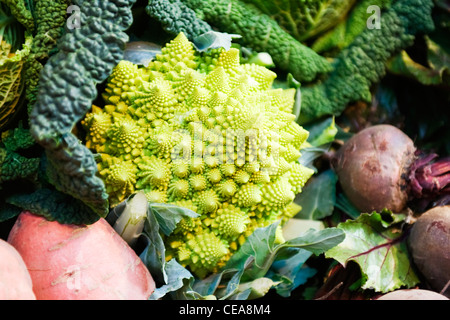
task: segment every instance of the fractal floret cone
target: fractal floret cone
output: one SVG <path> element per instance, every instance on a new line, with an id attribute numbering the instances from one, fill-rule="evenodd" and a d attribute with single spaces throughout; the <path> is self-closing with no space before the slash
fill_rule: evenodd
<path id="1" fill-rule="evenodd" d="M 98 157 L 99 176 L 103 179 L 109 194 L 110 205 L 115 206 L 137 190 L 143 190 L 149 201 L 171 203 L 197 211 L 199 217 L 182 220 L 172 234 L 164 239 L 167 248 L 166 259 L 175 258 L 201 278 L 219 270 L 255 229 L 292 216 L 292 202 L 314 171 L 299 164 L 300 148 L 308 136 L 308 132 L 296 123 L 292 112 L 295 90 L 272 88 L 276 74 L 265 67 L 251 64 L 240 64 L 238 49 L 216 49 L 198 53 L 182 32 L 176 38 L 169 42 L 147 67 L 138 67 L 127 61 L 119 62 L 108 80 L 103 96 L 105 103 L 103 107 L 95 106 L 82 122 L 86 131 L 86 144 Z"/>

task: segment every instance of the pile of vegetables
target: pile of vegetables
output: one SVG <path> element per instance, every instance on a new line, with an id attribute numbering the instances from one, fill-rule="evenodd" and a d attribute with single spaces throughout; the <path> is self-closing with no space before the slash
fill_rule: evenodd
<path id="1" fill-rule="evenodd" d="M 450 131 L 446 126 L 450 118 L 450 7 L 445 0 L 304 1 L 258 0 L 72 0 L 0 0 L 0 257 L 0 299 L 54 300 L 95 299 L 195 300 L 256 299 L 344 300 L 450 299 Z"/>

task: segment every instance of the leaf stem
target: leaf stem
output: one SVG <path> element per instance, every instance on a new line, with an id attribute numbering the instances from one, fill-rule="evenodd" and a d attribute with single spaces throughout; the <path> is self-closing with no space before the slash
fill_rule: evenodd
<path id="1" fill-rule="evenodd" d="M 396 238 L 375 246 L 365 251 L 352 256 L 346 259 L 346 263 L 359 257 L 364 255 L 369 254 L 374 251 L 385 247 L 389 247 L 389 249 L 396 244 L 401 242 L 408 236 L 409 232 L 409 230 L 405 230 L 407 231 L 402 232 L 400 236 Z"/>
<path id="2" fill-rule="evenodd" d="M 125 209 L 114 224 L 114 228 L 119 235 L 132 247 L 142 232 L 147 214 L 148 202 L 143 192 L 137 192 L 134 196 L 126 205 Z"/>

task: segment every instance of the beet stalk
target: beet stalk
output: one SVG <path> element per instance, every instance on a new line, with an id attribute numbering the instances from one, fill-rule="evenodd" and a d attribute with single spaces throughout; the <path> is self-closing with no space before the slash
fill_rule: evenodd
<path id="1" fill-rule="evenodd" d="M 442 206 L 450 203 L 450 157 L 439 159 L 437 154 L 426 154 L 417 150 L 417 160 L 412 164 L 408 178 L 410 188 L 411 196 L 415 199 L 416 205 L 422 212 L 425 208 L 432 206 Z"/>

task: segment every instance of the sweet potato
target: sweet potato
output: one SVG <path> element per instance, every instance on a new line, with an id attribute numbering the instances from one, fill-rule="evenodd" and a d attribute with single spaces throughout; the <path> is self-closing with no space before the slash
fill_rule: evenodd
<path id="1" fill-rule="evenodd" d="M 32 290 L 32 282 L 26 266 L 22 258 L 15 248 L 5 241 L 0 238 L 0 300 L 35 300 L 36 298 Z"/>
<path id="2" fill-rule="evenodd" d="M 106 299 L 110 300 L 123 299 L 131 300 L 148 299 L 155 287 L 154 281 L 148 270 L 137 255 L 103 218 L 92 224 L 83 226 L 63 224 L 55 221 L 49 221 L 40 216 L 24 211 L 18 217 L 8 237 L 8 242 L 13 245 L 22 256 L 32 278 L 34 292 L 38 300 L 87 300 Z"/>

